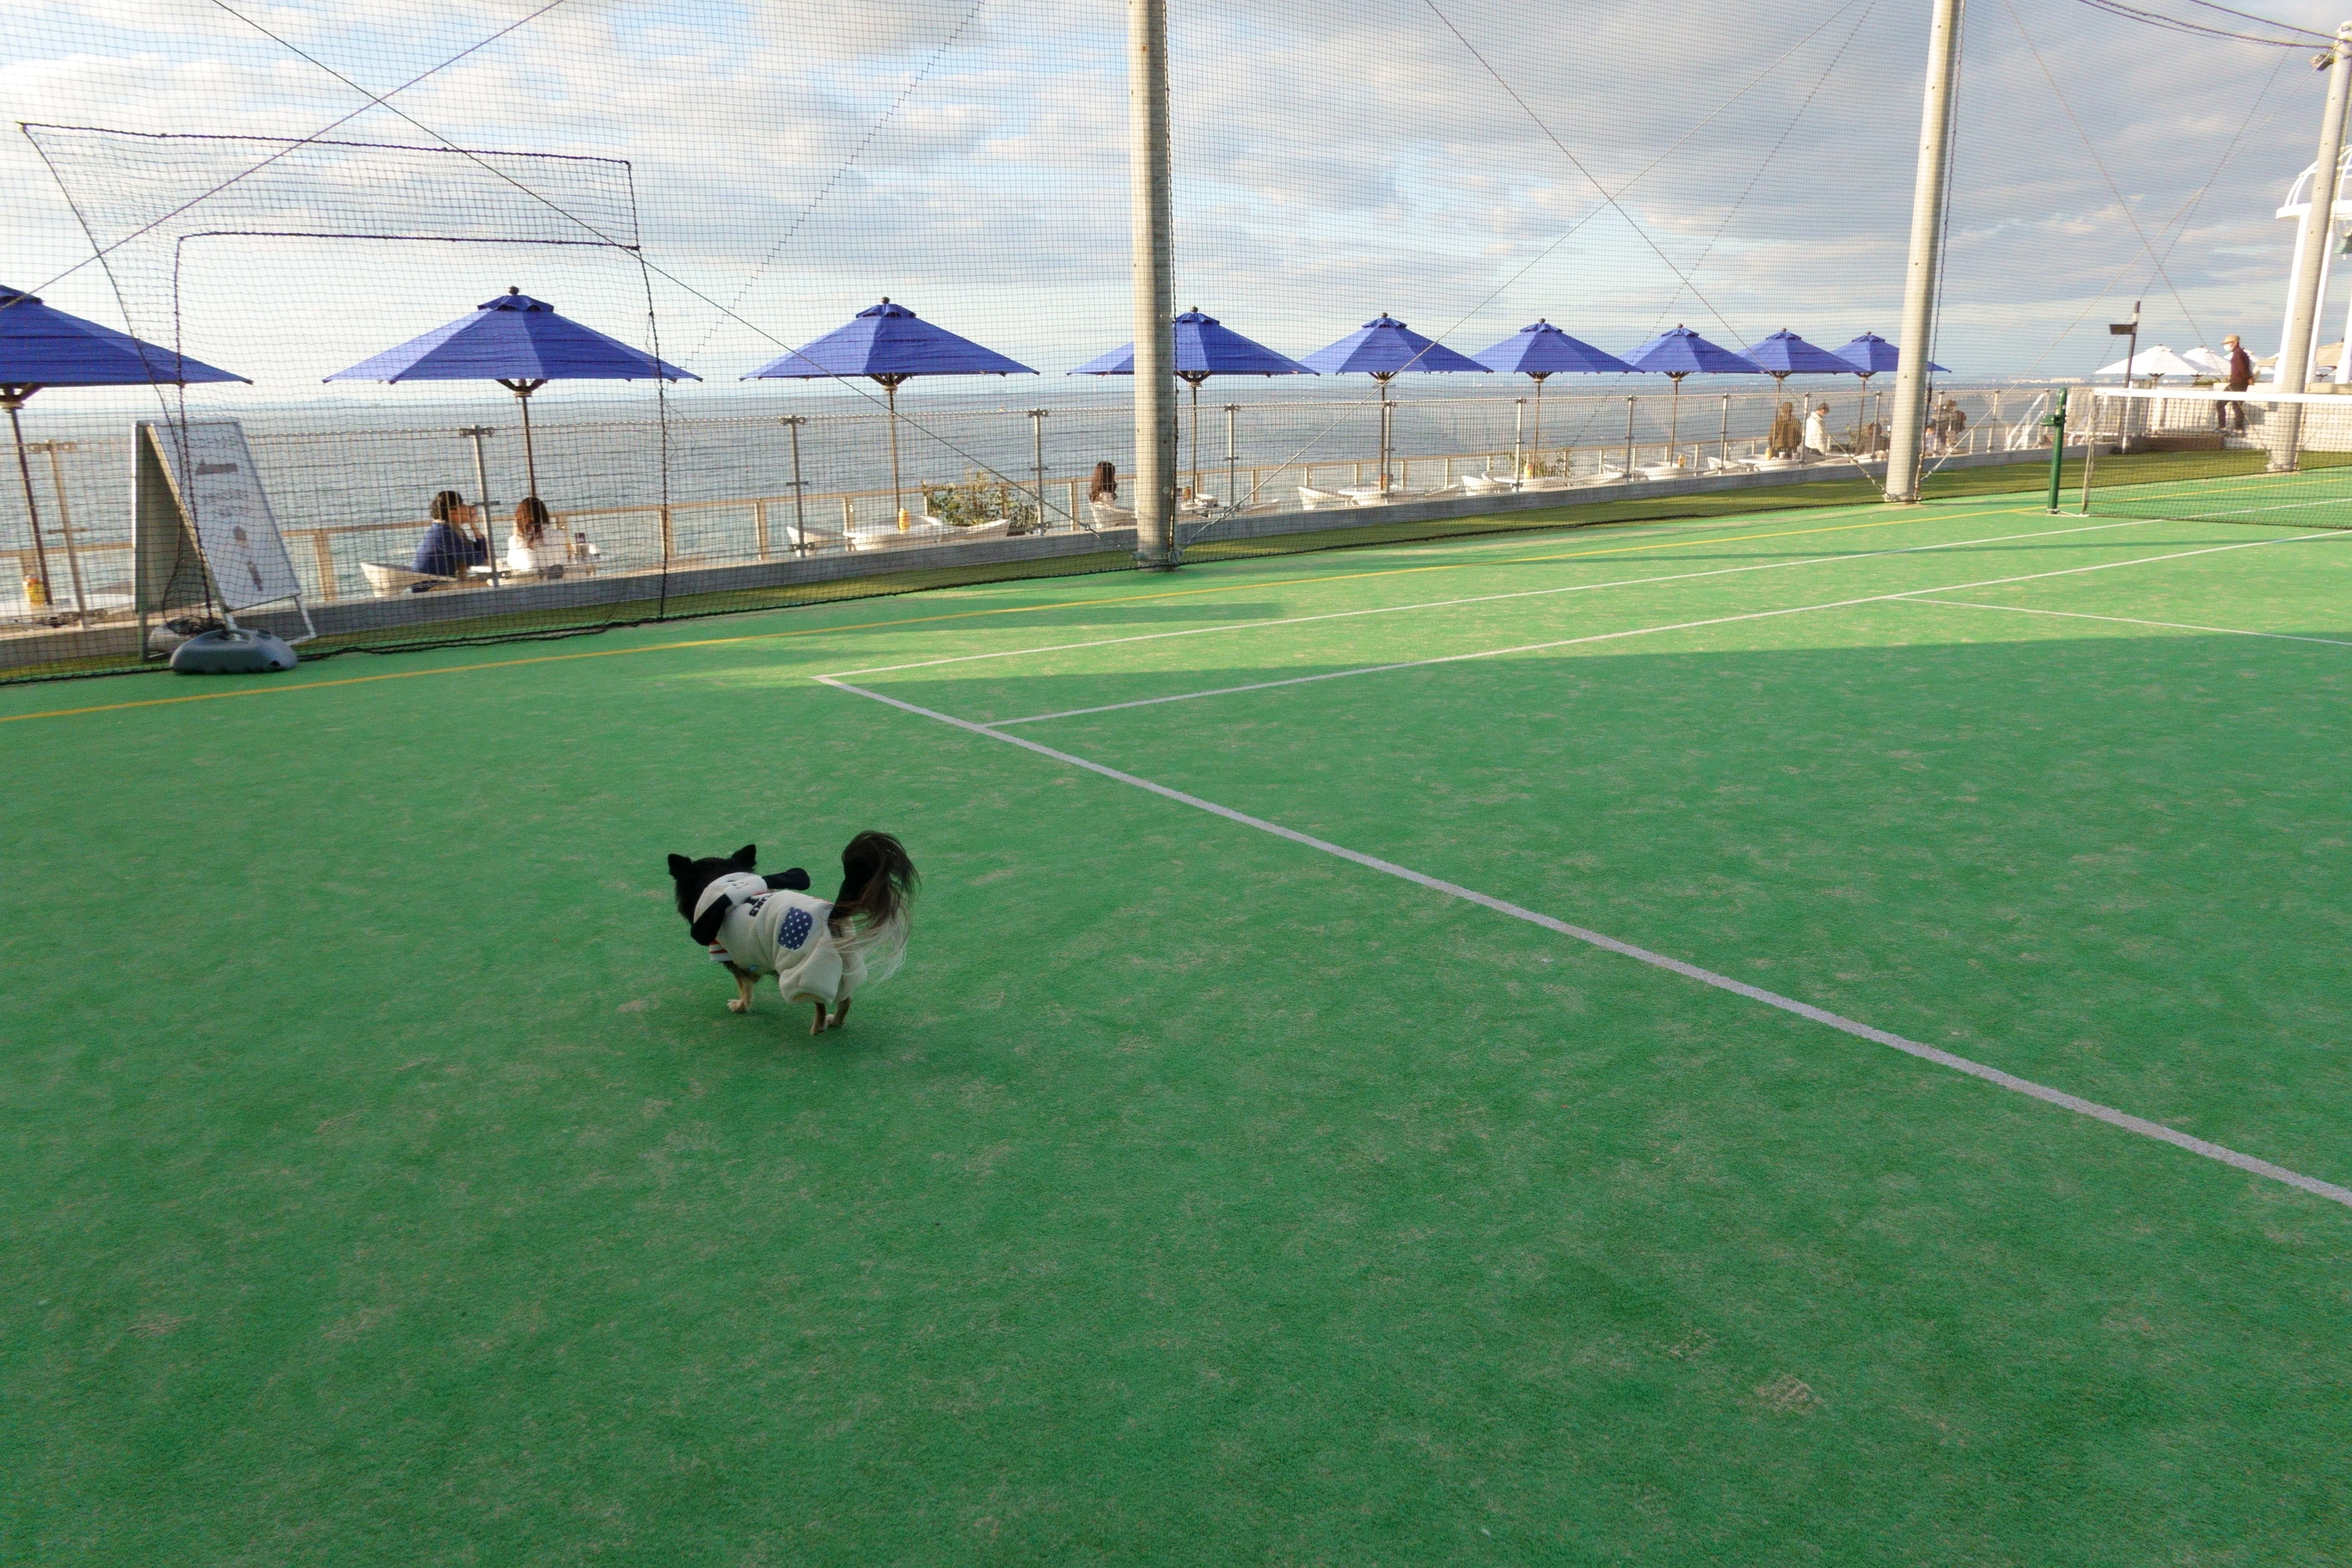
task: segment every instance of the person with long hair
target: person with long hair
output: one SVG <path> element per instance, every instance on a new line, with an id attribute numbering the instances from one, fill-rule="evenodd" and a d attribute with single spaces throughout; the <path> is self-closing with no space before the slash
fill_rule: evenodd
<path id="1" fill-rule="evenodd" d="M 411 571 L 432 577 L 462 578 L 470 567 L 488 564 L 490 544 L 479 529 L 479 511 L 455 490 L 445 489 L 434 495 L 427 509 L 433 523 L 414 554 Z"/>
<path id="2" fill-rule="evenodd" d="M 1088 500 L 1112 505 L 1116 505 L 1118 500 L 1118 482 L 1116 467 L 1111 461 L 1102 460 L 1094 467 L 1088 484 Z"/>
<path id="3" fill-rule="evenodd" d="M 519 575 L 544 574 L 550 566 L 560 567 L 564 554 L 562 545 L 552 536 L 550 512 L 544 503 L 537 496 L 526 496 L 516 506 L 512 520 L 512 530 L 507 547 L 507 570 Z"/>

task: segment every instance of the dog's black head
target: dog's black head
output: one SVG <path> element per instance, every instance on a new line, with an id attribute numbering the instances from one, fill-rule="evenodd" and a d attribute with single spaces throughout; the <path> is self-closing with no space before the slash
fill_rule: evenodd
<path id="1" fill-rule="evenodd" d="M 713 880 L 730 874 L 752 872 L 756 869 L 757 847 L 747 844 L 729 857 L 708 857 L 690 860 L 683 855 L 670 854 L 667 863 L 676 889 L 677 909 L 682 918 L 692 923 L 702 893 Z"/>

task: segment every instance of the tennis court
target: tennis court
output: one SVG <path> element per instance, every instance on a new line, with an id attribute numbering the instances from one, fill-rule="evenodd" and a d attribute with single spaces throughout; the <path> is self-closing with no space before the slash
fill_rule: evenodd
<path id="1" fill-rule="evenodd" d="M 2345 939 L 2352 925 L 2344 763 L 2352 726 L 2352 533 L 2041 508 L 2005 496 L 1435 542 L 938 593 L 537 645 L 329 661 L 268 682 L 122 680 L 0 690 L 6 883 L 9 1300 L 11 1533 L 53 1557 L 146 1563 L 2321 1563 L 2352 1549 Z M 902 835 L 927 879 L 907 971 L 820 1039 L 769 991 L 743 1018 L 672 910 L 662 857 L 760 844 L 762 866 L 819 868 L 866 826 Z"/>

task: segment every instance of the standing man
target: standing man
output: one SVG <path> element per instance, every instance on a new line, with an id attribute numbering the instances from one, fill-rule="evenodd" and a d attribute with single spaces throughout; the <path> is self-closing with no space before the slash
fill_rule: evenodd
<path id="1" fill-rule="evenodd" d="M 2251 386 L 2253 379 L 2253 365 L 2239 337 L 2233 333 L 2224 339 L 2224 346 L 2228 353 L 2228 389 L 2232 392 L 2244 392 Z M 2242 401 L 2224 400 L 2217 403 L 2217 419 L 2222 428 L 2244 433 L 2246 425 Z"/>

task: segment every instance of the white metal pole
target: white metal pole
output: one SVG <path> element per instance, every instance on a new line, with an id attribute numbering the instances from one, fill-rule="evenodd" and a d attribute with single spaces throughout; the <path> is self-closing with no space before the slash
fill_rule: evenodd
<path id="1" fill-rule="evenodd" d="M 2309 201 L 2299 229 L 2298 270 L 2292 282 L 2291 307 L 2274 381 L 2276 390 L 2297 394 L 2307 391 L 2312 345 L 2343 147 L 2347 91 L 2352 86 L 2352 21 L 2340 25 L 2334 43 L 2317 63 L 2328 70 L 2329 80 Z M 2300 404 L 2284 404 L 2278 409 L 2282 429 L 2272 441 L 2269 468 L 2277 473 L 2298 468 L 2302 423 Z"/>
<path id="2" fill-rule="evenodd" d="M 496 433 L 493 426 L 474 426 L 462 428 L 459 434 L 471 439 L 475 467 L 477 471 L 477 491 L 481 516 L 478 521 L 480 534 L 485 545 L 491 584 L 494 588 L 500 585 L 499 544 L 494 536 L 491 516 L 491 502 L 488 491 L 483 442 L 485 438 Z"/>
<path id="3" fill-rule="evenodd" d="M 1174 534 L 1177 412 L 1172 329 L 1172 184 L 1169 120 L 1166 0 L 1129 0 L 1129 114 L 1133 289 L 1137 559 L 1143 567 L 1166 570 L 1177 565 Z"/>
<path id="4" fill-rule="evenodd" d="M 1225 416 L 1225 437 L 1228 479 L 1225 505 L 1228 511 L 1238 511 L 1240 505 L 1237 479 L 1236 418 L 1240 405 L 1236 404 L 1223 405 Z"/>
<path id="5" fill-rule="evenodd" d="M 1927 383 L 1948 176 L 1955 68 L 1959 36 L 1959 0 L 1933 0 L 1933 7 L 1912 218 L 1885 495 L 1890 502 L 1916 502 Z"/>
<path id="6" fill-rule="evenodd" d="M 794 492 L 796 553 L 805 556 L 809 548 L 805 517 L 805 484 L 803 479 L 800 437 L 805 416 L 787 416 L 781 420 L 789 432 L 793 479 L 792 482 Z"/>
<path id="7" fill-rule="evenodd" d="M 1033 425 L 1034 489 L 1036 500 L 1036 531 L 1042 533 L 1049 529 L 1045 491 L 1045 467 L 1043 456 L 1043 422 L 1050 411 L 1041 406 L 1025 411 Z"/>
<path id="8" fill-rule="evenodd" d="M 79 625 L 86 629 L 89 624 L 89 605 L 72 530 L 69 504 L 64 482 L 60 453 L 79 450 L 78 443 L 51 439 L 36 444 L 34 449 L 44 451 L 48 457 L 58 510 L 59 532 L 68 560 L 70 584 L 73 592 Z"/>

